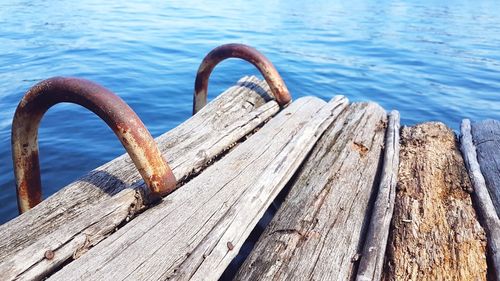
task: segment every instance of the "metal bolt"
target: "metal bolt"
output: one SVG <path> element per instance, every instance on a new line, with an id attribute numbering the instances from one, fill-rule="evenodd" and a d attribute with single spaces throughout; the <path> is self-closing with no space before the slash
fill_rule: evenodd
<path id="1" fill-rule="evenodd" d="M 52 260 L 53 259 L 55 255 L 53 251 L 52 250 L 48 250 L 44 253 L 44 257 L 48 260 Z"/>

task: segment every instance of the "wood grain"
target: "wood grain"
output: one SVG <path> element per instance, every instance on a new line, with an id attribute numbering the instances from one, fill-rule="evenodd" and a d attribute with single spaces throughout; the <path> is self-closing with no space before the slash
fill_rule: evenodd
<path id="1" fill-rule="evenodd" d="M 461 129 L 461 149 L 468 172 L 474 188 L 472 195 L 477 210 L 483 226 L 486 232 L 488 240 L 488 253 L 491 258 L 491 266 L 497 279 L 500 278 L 500 220 L 496 211 L 492 200 L 489 193 L 477 159 L 476 148 L 473 143 L 471 131 L 471 125 L 469 119 L 462 120 Z"/>
<path id="2" fill-rule="evenodd" d="M 386 112 L 379 106 L 372 103 L 357 103 L 350 106 L 325 133 L 312 152 L 285 200 L 275 216 L 260 238 L 252 252 L 241 267 L 235 279 L 240 280 L 348 280 L 354 277 L 354 270 L 361 248 L 362 236 L 366 227 L 369 208 L 373 190 L 377 183 L 377 175 L 381 167 L 381 158 L 386 122 Z"/>
<path id="3" fill-rule="evenodd" d="M 133 219 L 135 215 L 146 207 L 143 193 L 146 189 L 140 175 L 127 155 L 124 155 L 94 170 L 84 177 L 64 188 L 31 210 L 0 227 L 0 279 L 5 280 L 17 279 L 22 280 L 39 279 L 49 274 L 63 263 L 79 257 L 113 232 L 119 227 Z M 215 157 L 231 147 L 237 141 L 254 130 L 279 111 L 279 107 L 275 102 L 271 101 L 267 84 L 254 77 L 245 77 L 198 113 L 177 127 L 156 139 L 160 150 L 167 159 L 177 179 L 182 181 L 209 165 Z M 47 251 L 51 251 L 54 255 L 50 260 L 44 257 Z"/>
<path id="4" fill-rule="evenodd" d="M 383 167 L 380 182 L 374 207 L 372 211 L 368 233 L 365 240 L 360 262 L 357 273 L 356 280 L 359 281 L 380 280 L 382 275 L 385 254 L 394 207 L 397 179 L 399 167 L 400 137 L 400 117 L 398 111 L 392 111 L 389 115 L 389 119 L 384 144 L 384 152 Z"/>
<path id="5" fill-rule="evenodd" d="M 488 189 L 491 196 L 498 215 L 500 216 L 500 121 L 496 120 L 485 120 L 480 122 L 475 122 L 471 124 L 473 142 L 477 152 L 477 159 L 479 163 L 481 171 L 484 177 Z"/>
<path id="6" fill-rule="evenodd" d="M 149 209 L 84 255 L 52 276 L 49 280 L 153 280 L 159 279 L 202 280 L 217 280 L 238 252 L 241 246 L 269 205 L 295 172 L 324 130 L 347 105 L 347 99 L 339 97 L 327 104 L 316 98 L 308 97 L 297 100 L 281 112 L 247 140 L 184 186 L 163 200 L 161 204 Z"/>
<path id="7" fill-rule="evenodd" d="M 453 132 L 442 123 L 431 122 L 409 127 L 403 127 L 401 137 L 400 165 L 394 213 L 391 227 L 384 280 L 485 280 L 487 271 L 486 256 L 486 238 L 484 232 L 477 219 L 469 193 L 472 192 L 471 184 Z"/>

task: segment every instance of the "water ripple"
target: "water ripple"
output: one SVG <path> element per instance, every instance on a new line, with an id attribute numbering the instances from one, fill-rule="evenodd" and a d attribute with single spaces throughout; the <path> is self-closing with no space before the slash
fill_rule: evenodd
<path id="1" fill-rule="evenodd" d="M 500 118 L 500 20 L 497 1 L 443 1 L 431 0 L 417 1 L 385 0 L 373 2 L 364 0 L 344 1 L 232 1 L 226 4 L 219 1 L 79 1 L 4 0 L 0 5 L 0 152 L 0 224 L 16 216 L 15 196 L 10 147 L 10 128 L 13 112 L 24 92 L 37 81 L 53 76 L 76 76 L 96 81 L 115 92 L 131 105 L 156 137 L 189 117 L 195 73 L 203 56 L 215 46 L 230 42 L 240 42 L 255 46 L 271 59 L 282 74 L 295 98 L 307 95 L 314 95 L 326 100 L 337 94 L 344 94 L 354 101 L 375 100 L 386 108 L 400 110 L 403 124 L 411 124 L 431 120 L 442 121 L 457 130 L 461 118 L 479 119 Z M 40 130 L 40 151 L 45 197 L 93 168 L 123 153 L 123 149 L 108 128 L 96 117 L 75 105 L 58 105 L 47 113 Z M 246 74 L 259 74 L 253 67 L 237 60 L 230 60 L 218 66 L 211 79 L 209 94 L 210 99 Z"/>

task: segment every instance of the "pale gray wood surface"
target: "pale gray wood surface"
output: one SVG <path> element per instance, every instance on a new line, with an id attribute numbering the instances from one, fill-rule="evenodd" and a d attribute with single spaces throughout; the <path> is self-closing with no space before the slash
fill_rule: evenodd
<path id="1" fill-rule="evenodd" d="M 400 116 L 398 111 L 392 111 L 389 115 L 389 120 L 384 143 L 384 155 L 382 172 L 376 200 L 372 211 L 368 233 L 365 240 L 356 279 L 358 281 L 380 280 L 382 274 L 386 247 L 389 234 L 390 223 L 393 215 L 394 205 L 399 164 L 400 140 L 399 134 L 400 128 Z"/>
<path id="2" fill-rule="evenodd" d="M 386 112 L 378 105 L 371 103 L 358 103 L 350 106 L 328 129 L 315 147 L 282 205 L 273 219 L 260 238 L 255 247 L 238 272 L 235 280 L 348 280 L 354 277 L 354 266 L 359 257 L 363 233 L 366 226 L 370 202 L 381 164 L 381 160 L 386 124 Z"/>
<path id="3" fill-rule="evenodd" d="M 471 123 L 473 142 L 476 148 L 478 161 L 488 189 L 493 201 L 497 213 L 500 217 L 500 121 L 496 120 L 486 120 L 479 122 Z"/>
<path id="4" fill-rule="evenodd" d="M 500 279 L 500 220 L 496 211 L 494 205 L 487 188 L 485 180 L 482 174 L 480 166 L 477 159 L 476 148 L 473 143 L 471 131 L 471 124 L 469 119 L 463 119 L 461 126 L 461 149 L 468 172 L 470 178 L 472 182 L 474 189 L 472 196 L 475 201 L 475 204 L 487 235 L 488 241 L 489 252 L 496 277 Z"/>
<path id="5" fill-rule="evenodd" d="M 217 280 L 239 250 L 241 246 L 269 205 L 294 173 L 323 131 L 347 105 L 347 99 L 339 97 L 327 104 L 316 98 L 309 97 L 299 99 L 287 107 L 252 136 L 180 189 L 164 199 L 162 203 L 149 209 L 92 249 L 88 253 L 53 275 L 49 280 L 163 280 L 170 279 Z"/>
<path id="6" fill-rule="evenodd" d="M 118 227 L 133 218 L 138 211 L 144 208 L 143 196 L 144 185 L 139 174 L 128 156 L 124 155 L 98 168 L 55 194 L 25 214 L 5 224 L 0 227 L 0 280 L 41 278 L 69 259 L 79 257 L 90 247 L 98 243 L 112 233 Z M 269 89 L 266 83 L 254 77 L 247 77 L 239 81 L 237 85 L 229 89 L 197 114 L 177 127 L 156 139 L 161 151 L 168 161 L 177 179 L 182 180 L 210 164 L 213 158 L 222 153 L 244 136 L 248 134 L 278 112 L 279 108 L 275 101 L 270 101 Z M 53 251 L 54 257 L 49 260 L 43 257 L 47 250 Z"/>

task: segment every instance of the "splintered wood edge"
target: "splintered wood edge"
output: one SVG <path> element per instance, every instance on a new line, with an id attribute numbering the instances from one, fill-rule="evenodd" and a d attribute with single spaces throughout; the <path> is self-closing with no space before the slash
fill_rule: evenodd
<path id="1" fill-rule="evenodd" d="M 394 110 L 389 115 L 388 125 L 385 138 L 383 168 L 377 196 L 371 218 L 368 232 L 364 246 L 356 278 L 357 281 L 380 280 L 383 268 L 383 265 L 391 221 L 394 209 L 395 196 L 399 165 L 400 137 L 399 131 L 400 129 L 400 116 L 399 112 Z"/>
<path id="2" fill-rule="evenodd" d="M 409 278 L 439 278 L 464 279 L 470 278 L 483 280 L 487 274 L 486 249 L 486 234 L 480 224 L 471 199 L 472 187 L 454 132 L 441 122 L 428 122 L 401 129 L 400 169 L 399 168 L 396 200 L 384 266 L 382 280 L 405 280 Z"/>
<path id="3" fill-rule="evenodd" d="M 483 226 L 486 232 L 488 240 L 489 254 L 493 263 L 493 269 L 498 279 L 500 276 L 500 221 L 490 196 L 482 173 L 477 158 L 476 148 L 473 143 L 471 131 L 471 123 L 469 119 L 463 119 L 461 126 L 461 131 L 460 146 L 466 167 L 474 188 L 472 196 L 476 204 L 476 207 L 480 218 L 483 222 Z"/>

